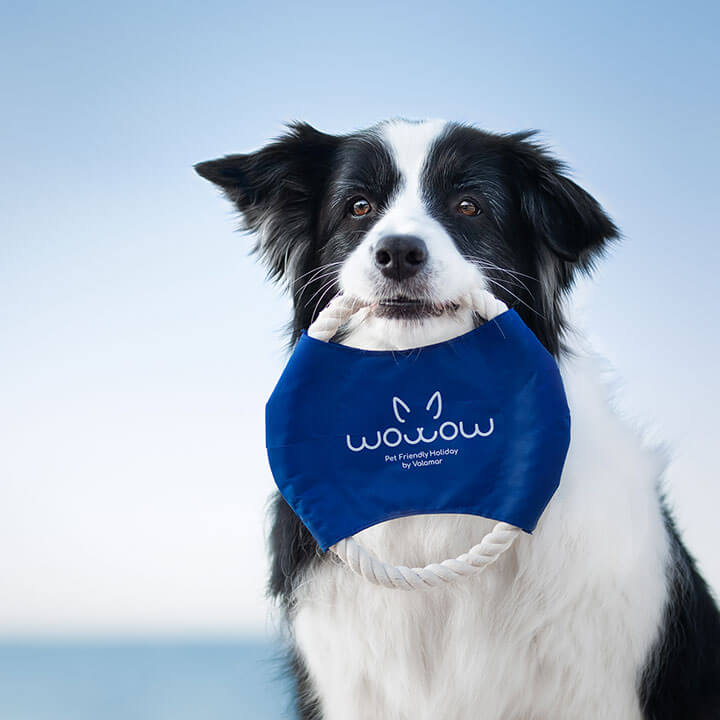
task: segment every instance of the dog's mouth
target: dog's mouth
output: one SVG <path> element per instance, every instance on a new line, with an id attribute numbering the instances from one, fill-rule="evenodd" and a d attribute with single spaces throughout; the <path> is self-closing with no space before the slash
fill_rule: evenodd
<path id="1" fill-rule="evenodd" d="M 429 317 L 438 317 L 447 312 L 455 312 L 459 306 L 454 303 L 435 303 L 420 299 L 401 295 L 382 299 L 377 302 L 374 315 L 382 318 L 414 320 Z"/>

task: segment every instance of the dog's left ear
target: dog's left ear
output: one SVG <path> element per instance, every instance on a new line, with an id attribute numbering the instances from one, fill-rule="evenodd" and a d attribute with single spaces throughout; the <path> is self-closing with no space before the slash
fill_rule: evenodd
<path id="1" fill-rule="evenodd" d="M 331 170 L 332 158 L 341 138 L 322 133 L 305 123 L 293 123 L 286 134 L 256 152 L 232 155 L 194 165 L 197 173 L 220 187 L 241 213 L 244 228 L 257 234 L 256 248 L 268 269 L 269 275 L 275 279 L 282 279 L 291 265 L 300 264 L 311 249 L 320 199 Z"/>
<path id="2" fill-rule="evenodd" d="M 595 255 L 603 250 L 608 242 L 618 237 L 618 231 L 613 222 L 594 198 L 565 175 L 565 166 L 554 158 L 541 146 L 529 140 L 533 133 L 522 133 L 511 137 L 514 142 L 514 159 L 519 165 L 518 177 L 521 214 L 537 241 L 543 244 L 560 260 L 583 269 L 589 268 Z"/>

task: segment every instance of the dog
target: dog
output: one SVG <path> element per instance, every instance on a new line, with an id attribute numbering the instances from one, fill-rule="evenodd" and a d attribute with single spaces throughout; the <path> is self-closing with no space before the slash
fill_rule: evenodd
<path id="1" fill-rule="evenodd" d="M 269 593 L 281 603 L 288 621 L 297 715 L 303 720 L 707 720 L 720 717 L 720 617 L 715 601 L 680 538 L 662 494 L 663 457 L 613 413 L 603 382 L 603 367 L 569 326 L 565 301 L 577 275 L 588 272 L 620 233 L 596 200 L 569 178 L 565 167 L 529 132 L 498 134 L 455 123 L 393 120 L 347 135 L 327 135 L 304 123 L 293 123 L 282 137 L 257 151 L 196 164 L 197 173 L 219 186 L 240 212 L 245 228 L 257 234 L 256 250 L 273 279 L 285 283 L 295 302 L 290 337 L 294 343 L 331 298 L 341 292 L 375 306 L 375 311 L 346 328 L 339 341 L 364 349 L 404 349 L 440 342 L 472 329 L 480 320 L 457 300 L 480 284 L 515 310 L 560 365 L 573 421 L 571 444 L 560 486 L 532 536 L 522 535 L 489 571 L 450 586 L 412 593 L 380 588 L 353 574 L 329 553 L 324 553 L 280 495 L 273 498 Z M 493 525 L 490 520 L 462 515 L 430 515 L 394 519 L 357 534 L 358 541 L 387 562 L 416 566 L 458 555 L 479 541 Z"/>

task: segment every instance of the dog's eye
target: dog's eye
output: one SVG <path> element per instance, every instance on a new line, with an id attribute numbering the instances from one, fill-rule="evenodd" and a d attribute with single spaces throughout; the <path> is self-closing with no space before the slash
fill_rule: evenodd
<path id="1" fill-rule="evenodd" d="M 369 203 L 366 199 L 362 198 L 358 198 L 353 201 L 351 207 L 351 211 L 352 215 L 358 217 L 366 215 L 371 211 L 371 207 Z"/>
<path id="2" fill-rule="evenodd" d="M 462 214 L 466 216 L 474 216 L 479 215 L 482 211 L 478 205 L 471 200 L 466 198 L 460 201 L 457 206 L 457 211 Z"/>

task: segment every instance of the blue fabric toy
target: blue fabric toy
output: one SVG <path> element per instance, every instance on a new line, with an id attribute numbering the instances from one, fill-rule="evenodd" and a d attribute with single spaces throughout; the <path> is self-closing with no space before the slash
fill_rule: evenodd
<path id="1" fill-rule="evenodd" d="M 531 532 L 558 486 L 570 439 L 570 415 L 558 367 L 551 356 L 513 310 L 506 310 L 476 329 L 442 343 L 404 351 L 367 351 L 316 339 L 303 332 L 266 406 L 266 438 L 270 466 L 279 490 L 324 550 L 372 525 L 401 516 L 432 513 L 463 513 L 491 518 Z"/>

